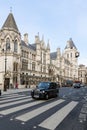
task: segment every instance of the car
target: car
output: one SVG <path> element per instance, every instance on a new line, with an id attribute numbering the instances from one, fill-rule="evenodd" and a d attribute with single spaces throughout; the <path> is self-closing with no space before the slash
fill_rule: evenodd
<path id="1" fill-rule="evenodd" d="M 81 88 L 80 83 L 74 83 L 73 86 L 75 88 L 80 88 L 80 86 Z"/>
<path id="2" fill-rule="evenodd" d="M 31 94 L 32 98 L 46 99 L 48 99 L 52 97 L 57 97 L 59 92 L 59 87 L 57 83 L 56 82 L 52 82 L 48 81 L 50 82 L 41 82 L 37 85 L 35 89 L 32 89 Z"/>
<path id="3" fill-rule="evenodd" d="M 80 86 L 82 87 L 86 87 L 84 86 L 86 85 L 81 83 Z"/>

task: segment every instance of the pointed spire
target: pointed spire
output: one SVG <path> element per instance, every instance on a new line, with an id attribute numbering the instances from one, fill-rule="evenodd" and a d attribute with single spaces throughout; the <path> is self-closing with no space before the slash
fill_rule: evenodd
<path id="1" fill-rule="evenodd" d="M 2 27 L 2 29 L 13 29 L 15 31 L 19 32 L 18 28 L 15 21 L 13 14 L 11 12 L 12 12 L 12 8 L 10 8 L 10 12 L 6 20 Z"/>
<path id="2" fill-rule="evenodd" d="M 71 37 L 67 42 L 67 44 L 65 48 L 66 49 L 73 49 L 73 48 L 77 49 Z"/>
<path id="3" fill-rule="evenodd" d="M 42 36 L 42 41 L 41 39 L 42 47 L 45 47 L 44 36 L 43 34 Z"/>
<path id="4" fill-rule="evenodd" d="M 50 50 L 50 47 L 49 40 L 48 38 L 47 49 Z"/>
<path id="5" fill-rule="evenodd" d="M 42 35 L 42 42 L 44 42 L 44 35 Z"/>
<path id="6" fill-rule="evenodd" d="M 61 56 L 60 46 L 59 48 L 58 46 L 57 51 L 57 55 L 60 56 Z"/>

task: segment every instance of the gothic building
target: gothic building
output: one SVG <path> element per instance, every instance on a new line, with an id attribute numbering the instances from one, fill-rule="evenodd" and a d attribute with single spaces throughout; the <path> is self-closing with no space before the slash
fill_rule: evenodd
<path id="1" fill-rule="evenodd" d="M 20 79 L 20 59 L 21 53 L 20 46 L 21 40 L 21 36 L 15 21 L 12 13 L 10 13 L 7 18 L 0 31 L 0 63 L 1 61 L 0 68 L 0 85 L 2 89 L 4 85 L 4 81 L 5 79 L 5 83 L 8 88 L 9 88 L 9 86 L 18 81 L 19 83 Z"/>
<path id="2" fill-rule="evenodd" d="M 56 52 L 51 53 L 51 61 L 52 65 L 54 65 L 55 72 L 55 76 L 57 75 L 58 80 L 59 82 L 63 82 L 67 80 L 74 80 L 74 77 L 77 81 L 78 77 L 78 58 L 79 54 L 77 49 L 74 43 L 71 38 L 70 38 L 66 45 L 63 53 L 62 54 L 59 47 Z"/>
<path id="3" fill-rule="evenodd" d="M 31 44 L 29 43 L 28 34 L 24 34 L 24 38 L 22 41 L 21 35 L 15 21 L 14 17 L 12 13 L 9 13 L 8 17 L 7 18 L 0 31 L 0 76 L 0 86 L 3 90 L 4 86 L 5 88 L 4 83 L 6 86 L 6 88 L 14 87 L 15 84 L 18 83 L 19 87 L 23 87 L 28 86 L 35 85 L 40 81 L 52 81 L 63 82 L 68 79 L 71 80 L 75 79 L 73 78 L 78 78 L 78 51 L 75 45 L 71 39 L 68 41 L 63 53 L 61 53 L 60 47 L 59 49 L 58 47 L 56 52 L 51 52 L 50 47 L 49 40 L 47 44 L 45 42 L 43 36 L 40 40 L 39 34 L 35 36 L 35 42 Z"/>
<path id="4" fill-rule="evenodd" d="M 78 70 L 78 77 L 79 81 L 80 81 L 85 84 L 87 85 L 87 67 L 85 65 L 81 64 L 80 63 Z"/>

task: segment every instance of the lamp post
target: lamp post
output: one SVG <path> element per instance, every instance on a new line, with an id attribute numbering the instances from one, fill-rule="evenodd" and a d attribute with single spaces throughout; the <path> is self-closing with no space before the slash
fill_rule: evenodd
<path id="1" fill-rule="evenodd" d="M 85 83 L 87 86 L 87 74 L 85 74 Z"/>
<path id="2" fill-rule="evenodd" d="M 7 91 L 6 80 L 6 73 L 7 67 L 6 69 L 7 65 L 7 50 L 6 52 L 3 48 L 2 51 L 4 52 L 5 56 L 5 68 L 4 81 L 4 91 Z"/>
<path id="3" fill-rule="evenodd" d="M 4 51 L 5 57 L 5 68 L 4 81 L 4 91 L 7 91 L 7 84 L 6 79 L 7 67 L 7 48 L 6 50 L 2 49 L 3 53 Z"/>

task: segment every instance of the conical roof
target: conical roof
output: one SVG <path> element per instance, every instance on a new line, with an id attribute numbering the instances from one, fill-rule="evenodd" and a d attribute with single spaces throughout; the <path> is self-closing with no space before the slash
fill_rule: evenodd
<path id="1" fill-rule="evenodd" d="M 66 49 L 70 48 L 70 49 L 74 48 L 77 49 L 71 37 L 67 42 L 67 44 L 65 48 Z"/>
<path id="2" fill-rule="evenodd" d="M 2 29 L 9 29 L 7 28 L 12 29 L 13 29 L 18 32 L 19 32 L 18 28 L 15 21 L 14 17 L 12 13 L 9 13 L 9 14 L 4 24 L 3 23 Z"/>

